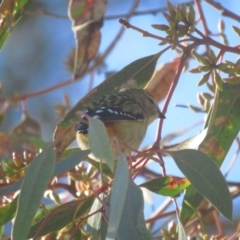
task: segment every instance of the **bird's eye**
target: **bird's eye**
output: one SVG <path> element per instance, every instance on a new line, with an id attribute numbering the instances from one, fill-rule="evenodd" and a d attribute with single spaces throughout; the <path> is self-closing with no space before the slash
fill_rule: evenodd
<path id="1" fill-rule="evenodd" d="M 153 104 L 155 104 L 154 100 L 151 98 L 149 98 L 149 101 Z"/>

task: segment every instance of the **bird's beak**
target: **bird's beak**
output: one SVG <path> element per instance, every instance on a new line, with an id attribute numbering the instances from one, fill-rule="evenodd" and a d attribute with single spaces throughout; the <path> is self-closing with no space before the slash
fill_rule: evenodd
<path id="1" fill-rule="evenodd" d="M 166 118 L 164 114 L 160 111 L 159 112 L 159 118 L 161 118 L 165 119 Z"/>

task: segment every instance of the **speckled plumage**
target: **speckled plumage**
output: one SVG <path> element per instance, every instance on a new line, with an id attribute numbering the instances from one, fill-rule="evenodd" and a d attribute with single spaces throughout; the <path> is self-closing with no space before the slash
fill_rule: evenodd
<path id="1" fill-rule="evenodd" d="M 111 94 L 105 95 L 93 102 L 86 108 L 85 113 L 90 117 L 100 119 L 104 123 L 111 141 L 112 142 L 113 137 L 117 138 L 122 147 L 122 151 L 126 152 L 128 146 L 137 150 L 145 136 L 148 125 L 157 118 L 164 118 L 164 116 L 159 109 L 158 105 L 150 94 L 144 90 L 131 88 L 129 89 L 122 89 L 121 91 Z M 88 134 L 88 124 L 80 122 L 74 127 L 77 132 L 77 140 L 81 149 L 89 149 L 87 132 Z M 118 150 L 114 149 L 115 156 L 117 156 Z M 81 119 L 87 120 L 84 115 Z"/>

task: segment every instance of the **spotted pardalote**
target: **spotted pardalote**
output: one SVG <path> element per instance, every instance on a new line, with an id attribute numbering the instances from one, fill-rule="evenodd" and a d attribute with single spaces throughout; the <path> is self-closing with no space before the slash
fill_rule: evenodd
<path id="1" fill-rule="evenodd" d="M 104 124 L 109 137 L 112 144 L 114 155 L 117 158 L 119 150 L 114 142 L 117 140 L 121 148 L 120 150 L 127 154 L 133 149 L 137 150 L 144 139 L 149 124 L 151 124 L 156 118 L 165 118 L 154 99 L 148 92 L 142 89 L 130 88 L 126 89 L 123 89 L 118 92 L 105 95 L 93 102 L 89 104 L 85 110 L 85 114 L 92 118 L 96 118 L 102 121 Z M 88 125 L 86 116 L 82 116 L 83 122 L 77 123 L 75 127 L 77 141 L 81 150 L 89 149 L 88 134 Z M 90 157 L 97 159 L 92 154 Z"/>

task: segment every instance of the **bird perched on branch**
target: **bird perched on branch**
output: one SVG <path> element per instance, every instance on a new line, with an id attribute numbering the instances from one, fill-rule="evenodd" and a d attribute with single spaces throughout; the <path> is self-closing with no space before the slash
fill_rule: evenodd
<path id="1" fill-rule="evenodd" d="M 161 112 L 155 100 L 146 90 L 133 88 L 129 88 L 127 89 L 123 89 L 115 93 L 105 95 L 89 104 L 84 113 L 90 117 L 100 119 L 104 124 L 113 148 L 114 157 L 117 158 L 119 152 L 113 139 L 117 140 L 123 152 L 127 153 L 133 149 L 137 150 L 142 142 L 144 138 L 149 124 L 158 118 L 166 118 Z M 88 125 L 86 116 L 82 116 L 83 121 L 76 124 L 75 128 L 77 141 L 81 150 L 89 149 L 88 134 Z"/>

